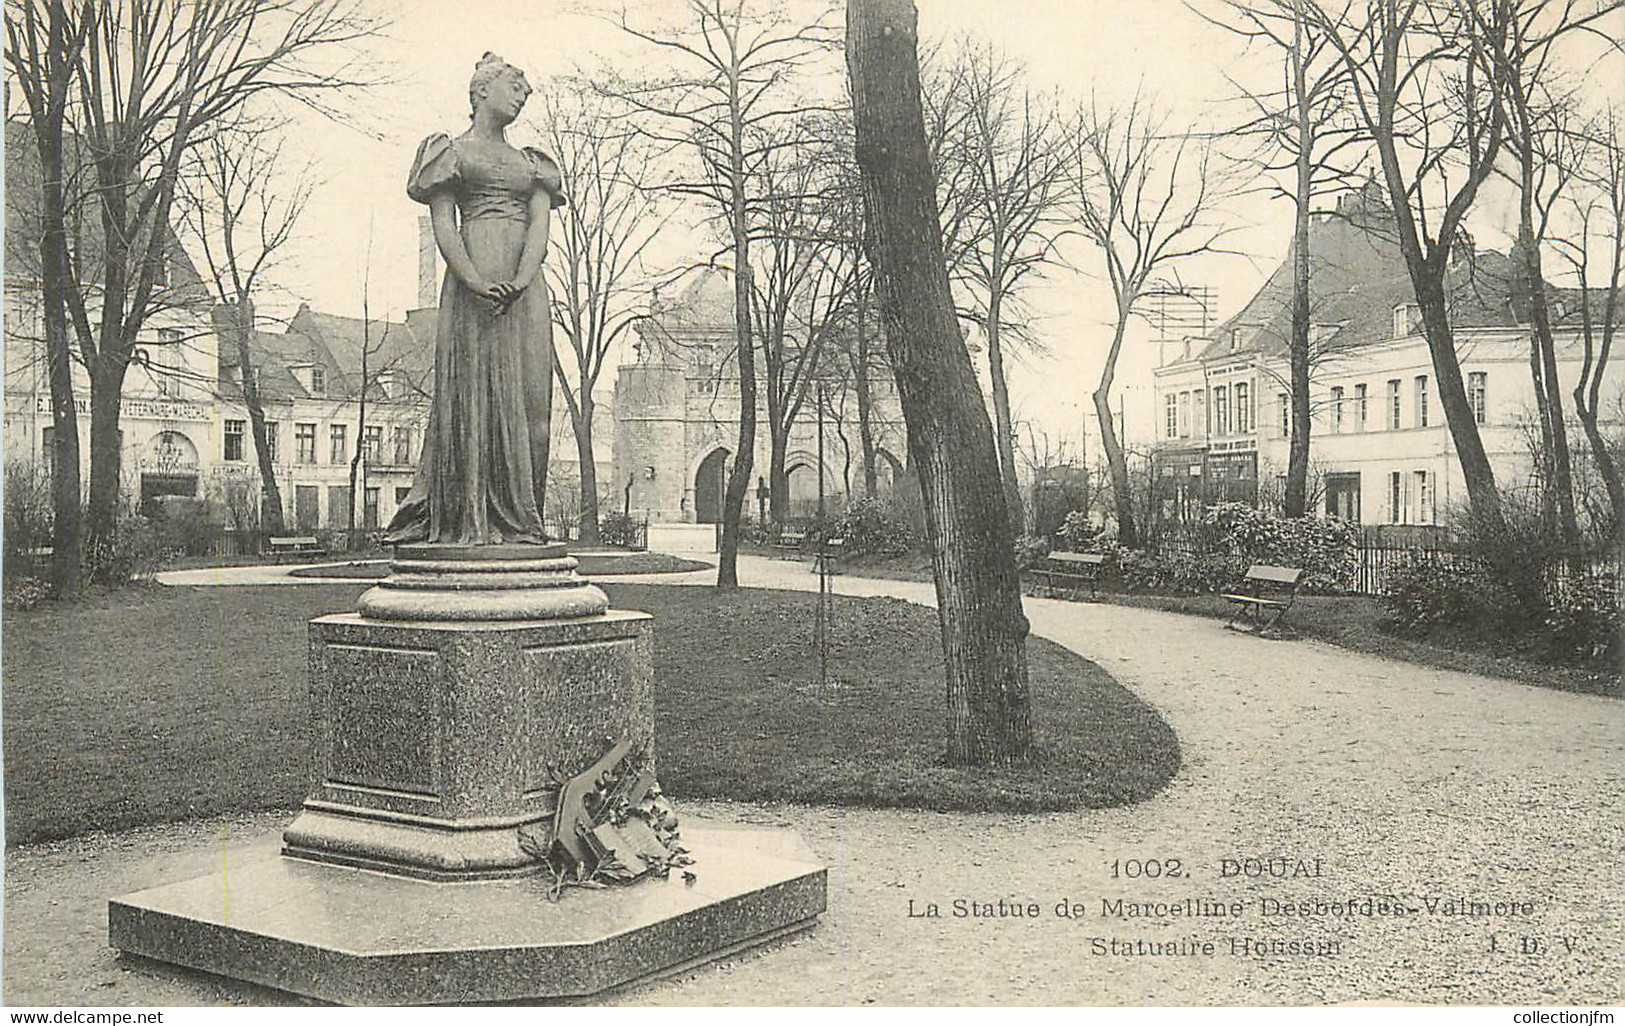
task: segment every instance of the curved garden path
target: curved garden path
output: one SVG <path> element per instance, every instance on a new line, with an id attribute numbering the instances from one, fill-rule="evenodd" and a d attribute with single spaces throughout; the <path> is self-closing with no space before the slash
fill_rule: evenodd
<path id="1" fill-rule="evenodd" d="M 1568 1006 L 1621 1003 L 1625 992 L 1625 703 L 1364 656 L 1312 641 L 1273 642 L 1227 632 L 1215 621 L 1119 606 L 1027 599 L 1033 630 L 1094 660 L 1161 711 L 1181 737 L 1185 765 L 1162 794 L 1131 808 L 1033 816 L 682 803 L 682 812 L 724 822 L 794 827 L 829 868 L 830 910 L 816 928 L 791 940 L 609 997 L 620 1004 L 1100 1003 L 1305 1004 L 1360 1001 Z M 6 999 L 15 1003 L 175 1003 L 270 1000 L 276 996 L 113 960 L 103 942 L 105 896 L 206 870 L 224 838 L 277 829 L 283 817 L 262 815 L 79 840 L 8 853 Z M 1372 897 L 1422 911 L 1397 917 L 1260 918 L 1259 899 L 1312 902 Z M 1105 918 L 1101 899 L 1170 903 L 1190 898 L 1251 902 L 1245 918 Z M 1318 879 L 1221 879 L 1221 859 L 1253 856 L 1320 862 Z M 739 563 L 745 585 L 813 590 L 817 583 L 804 564 L 745 557 Z M 1339 943 L 1335 954 L 1257 956 L 1231 954 L 1229 937 Z M 1214 955 L 1095 955 L 1110 939 L 1215 943 Z M 837 576 L 837 592 L 932 601 L 931 585 Z M 1529 904 L 1527 914 L 1496 917 L 1429 915 L 1425 900 L 1462 900 Z M 1112 860 L 1181 859 L 1184 879 L 1112 880 Z M 953 918 L 952 901 L 998 902 L 1037 902 L 1040 918 Z M 37 933 L 60 929 L 78 938 L 49 960 L 16 934 L 19 913 Z M 616 580 L 705 584 L 711 571 Z M 1059 919 L 1053 912 L 1059 901 L 1082 902 L 1087 918 Z M 206 571 L 219 583 L 250 583 L 254 572 Z M 938 904 L 943 919 L 909 918 L 910 905 Z M 1521 936 L 1540 942 L 1539 954 L 1519 951 Z"/>

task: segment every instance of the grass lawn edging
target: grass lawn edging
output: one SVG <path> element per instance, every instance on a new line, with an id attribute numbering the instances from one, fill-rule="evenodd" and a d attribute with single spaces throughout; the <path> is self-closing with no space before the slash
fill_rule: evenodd
<path id="1" fill-rule="evenodd" d="M 815 594 L 748 589 L 726 594 L 711 589 L 603 582 L 615 606 L 654 613 L 657 760 L 663 787 L 672 797 L 999 812 L 1063 810 L 1129 804 L 1155 794 L 1180 767 L 1180 750 L 1173 730 L 1157 713 L 1092 663 L 1050 641 L 1030 639 L 1029 660 L 1038 759 L 1027 767 L 982 771 L 943 766 L 946 715 L 938 625 L 933 610 L 894 599 L 836 599 L 830 686 L 820 686 L 811 642 Z M 353 609 L 362 588 L 316 584 L 196 588 L 134 587 L 4 617 L 6 842 L 8 846 L 222 813 L 295 808 L 308 793 L 308 618 Z"/>

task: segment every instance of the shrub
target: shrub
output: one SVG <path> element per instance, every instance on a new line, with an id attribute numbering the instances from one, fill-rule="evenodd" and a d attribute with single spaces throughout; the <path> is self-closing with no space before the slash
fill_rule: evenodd
<path id="1" fill-rule="evenodd" d="M 3 607 L 8 610 L 31 610 L 54 592 L 52 586 L 36 577 L 28 576 L 16 577 L 7 574 L 4 584 Z"/>
<path id="2" fill-rule="evenodd" d="M 917 545 L 918 539 L 904 513 L 875 498 L 863 498 L 851 504 L 832 522 L 833 536 L 845 538 L 845 550 L 853 553 L 895 556 L 909 552 Z M 814 533 L 813 527 L 809 526 L 808 533 L 810 538 Z"/>
<path id="3" fill-rule="evenodd" d="M 163 550 L 153 525 L 146 518 L 136 514 L 125 514 L 120 517 L 113 536 L 94 544 L 87 543 L 84 555 L 85 578 L 101 584 L 115 586 L 151 580 L 163 560 Z"/>
<path id="4" fill-rule="evenodd" d="M 1042 536 L 1023 535 L 1016 538 L 1014 545 L 1017 571 L 1025 571 L 1045 559 L 1051 550 L 1048 540 Z"/>
<path id="5" fill-rule="evenodd" d="M 1550 656 L 1561 661 L 1618 668 L 1620 659 L 1622 620 L 1618 579 L 1612 572 L 1605 572 L 1587 576 L 1563 589 L 1555 598 L 1543 624 Z"/>
<path id="6" fill-rule="evenodd" d="M 1067 551 L 1078 552 L 1088 551 L 1091 546 L 1102 540 L 1104 532 L 1102 528 L 1094 524 L 1086 511 L 1075 510 L 1068 513 L 1060 527 L 1056 532 L 1056 536 L 1065 544 Z"/>
<path id="7" fill-rule="evenodd" d="M 1431 556 L 1418 554 L 1409 558 L 1390 572 L 1380 600 L 1386 612 L 1389 626 L 1398 633 L 1419 634 L 1439 626 L 1492 634 L 1509 625 L 1507 611 L 1517 608 L 1503 587 L 1479 567 L 1455 564 Z"/>
<path id="8" fill-rule="evenodd" d="M 1347 589 L 1355 573 L 1358 527 L 1334 518 L 1288 518 L 1240 503 L 1224 503 L 1206 507 L 1196 525 L 1196 543 L 1200 551 L 1216 551 L 1230 554 L 1243 563 L 1266 563 L 1300 568 L 1305 572 L 1300 587 L 1313 592 L 1332 592 Z"/>
<path id="9" fill-rule="evenodd" d="M 617 512 L 613 512 L 602 516 L 600 523 L 600 540 L 602 544 L 616 547 L 631 548 L 638 544 L 642 537 L 643 525 L 629 515 Z"/>
<path id="10" fill-rule="evenodd" d="M 12 460 L 5 465 L 3 541 L 5 572 L 9 575 L 28 576 L 36 570 L 36 551 L 51 545 L 54 518 L 50 476 L 44 463 L 28 460 Z"/>

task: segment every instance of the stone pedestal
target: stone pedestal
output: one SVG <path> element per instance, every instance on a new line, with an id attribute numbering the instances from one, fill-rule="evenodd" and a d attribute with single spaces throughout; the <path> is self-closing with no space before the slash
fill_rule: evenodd
<path id="1" fill-rule="evenodd" d="M 492 1000 L 584 994 L 806 926 L 824 909 L 824 870 L 802 857 L 734 853 L 723 833 L 695 846 L 694 881 L 652 880 L 604 890 L 568 889 L 556 904 L 536 877 L 546 870 L 519 846 L 520 828 L 551 829 L 559 781 L 582 771 L 622 738 L 653 759 L 653 678 L 648 614 L 610 610 L 603 592 L 579 578 L 561 546 L 401 547 L 389 578 L 363 596 L 358 613 L 321 617 L 310 623 L 312 766 L 310 798 L 283 836 L 283 857 L 246 875 L 240 871 L 125 896 L 110 903 L 110 941 L 121 950 L 338 1001 L 393 1002 Z"/>

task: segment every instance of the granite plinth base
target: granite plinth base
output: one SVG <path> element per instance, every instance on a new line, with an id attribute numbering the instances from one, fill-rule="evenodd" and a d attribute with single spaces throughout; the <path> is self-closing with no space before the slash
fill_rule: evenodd
<path id="1" fill-rule="evenodd" d="M 826 907 L 826 874 L 792 832 L 686 829 L 683 839 L 695 859 L 692 884 L 675 871 L 670 878 L 602 889 L 568 888 L 558 902 L 548 900 L 548 876 L 442 884 L 286 857 L 269 858 L 209 876 L 126 895 L 109 903 L 109 943 L 126 952 L 341 1004 L 433 1004 L 580 997 L 715 958 L 808 927 Z"/>
<path id="2" fill-rule="evenodd" d="M 594 616 L 540 621 L 422 622 L 379 621 L 348 613 L 311 620 L 312 770 L 310 798 L 285 835 L 287 855 L 432 879 L 479 879 L 529 873 L 535 861 L 520 848 L 518 828 L 552 824 L 559 776 L 578 774 L 622 738 L 652 758 L 654 723 L 649 615 L 611 610 Z"/>

